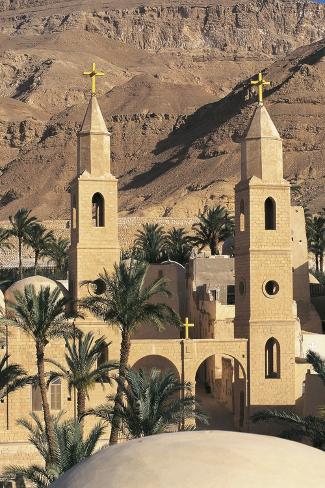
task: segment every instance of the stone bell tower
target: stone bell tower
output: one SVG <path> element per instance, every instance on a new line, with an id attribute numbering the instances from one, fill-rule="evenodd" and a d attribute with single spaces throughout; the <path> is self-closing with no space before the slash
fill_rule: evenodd
<path id="1" fill-rule="evenodd" d="M 251 120 L 247 134 L 242 144 L 241 167 L 241 180 L 235 187 L 236 225 L 235 254 L 236 298 L 235 336 L 248 338 L 248 403 L 251 409 L 250 414 L 264 406 L 283 406 L 295 404 L 295 318 L 293 310 L 293 287 L 292 283 L 290 205 L 290 185 L 283 177 L 283 164 L 282 141 L 265 107 L 260 102 Z"/>
<path id="2" fill-rule="evenodd" d="M 95 280 L 104 268 L 110 273 L 114 264 L 119 261 L 118 224 L 117 189 L 117 180 L 110 172 L 110 135 L 107 128 L 96 97 L 94 80 L 98 73 L 93 65 L 93 71 L 85 74 L 92 76 L 92 93 L 78 138 L 77 175 L 71 186 L 71 236 L 70 259 L 70 289 L 75 300 L 86 294 L 88 289 L 78 286 L 82 280 Z M 98 282 L 95 292 L 100 293 L 100 283 Z"/>

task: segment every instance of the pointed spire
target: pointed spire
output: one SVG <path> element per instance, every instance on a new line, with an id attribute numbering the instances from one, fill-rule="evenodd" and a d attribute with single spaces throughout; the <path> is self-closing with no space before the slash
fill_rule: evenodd
<path id="1" fill-rule="evenodd" d="M 256 109 L 250 122 L 247 133 L 242 145 L 241 180 L 247 180 L 254 176 L 268 182 L 279 182 L 283 180 L 283 164 L 282 141 L 280 136 L 268 112 L 263 104 L 259 104 Z"/>
<path id="2" fill-rule="evenodd" d="M 107 129 L 106 124 L 99 105 L 96 95 L 93 94 L 90 99 L 78 138 L 79 142 L 78 147 L 78 175 L 87 174 L 98 177 L 106 177 L 110 175 L 110 134 Z"/>
<path id="3" fill-rule="evenodd" d="M 107 134 L 108 132 L 105 121 L 103 116 L 96 96 L 92 95 L 89 102 L 84 119 L 82 125 L 81 129 L 81 133 L 85 134 L 86 133 L 102 133 Z"/>

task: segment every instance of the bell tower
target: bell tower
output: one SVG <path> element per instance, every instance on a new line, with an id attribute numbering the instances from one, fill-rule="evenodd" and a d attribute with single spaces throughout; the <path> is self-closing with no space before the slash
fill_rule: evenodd
<path id="1" fill-rule="evenodd" d="M 118 224 L 117 189 L 117 180 L 110 172 L 110 135 L 108 131 L 96 97 L 95 81 L 97 76 L 103 74 L 97 72 L 94 64 L 93 70 L 86 74 L 92 77 L 92 93 L 78 138 L 77 175 L 71 185 L 71 236 L 69 280 L 73 298 L 78 299 L 88 291 L 79 285 L 82 280 L 96 280 L 97 276 L 105 269 L 110 273 L 114 264 L 119 261 Z"/>
<path id="2" fill-rule="evenodd" d="M 235 187 L 236 226 L 235 243 L 236 306 L 235 319 L 235 336 L 248 338 L 248 403 L 252 412 L 264 406 L 283 406 L 295 404 L 295 315 L 293 311 L 293 299 L 291 241 L 290 185 L 283 177 L 283 164 L 282 141 L 279 134 L 261 100 L 253 115 L 245 138 L 242 144 L 241 167 L 241 180 Z"/>

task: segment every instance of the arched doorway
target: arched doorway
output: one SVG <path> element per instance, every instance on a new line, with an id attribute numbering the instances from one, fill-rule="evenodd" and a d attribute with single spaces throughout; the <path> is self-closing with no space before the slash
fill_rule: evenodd
<path id="1" fill-rule="evenodd" d="M 179 372 L 174 364 L 170 360 L 163 356 L 159 355 L 147 355 L 135 362 L 132 368 L 137 370 L 142 369 L 148 371 L 154 368 L 160 370 L 164 372 L 168 371 L 172 371 L 179 380 L 180 380 Z"/>
<path id="2" fill-rule="evenodd" d="M 199 423 L 196 427 L 200 430 L 240 430 L 244 428 L 246 409 L 246 377 L 244 369 L 237 359 L 227 354 L 214 354 L 203 360 L 197 369 L 195 379 L 195 392 L 197 399 L 200 402 L 202 410 L 209 416 L 209 426 Z"/>

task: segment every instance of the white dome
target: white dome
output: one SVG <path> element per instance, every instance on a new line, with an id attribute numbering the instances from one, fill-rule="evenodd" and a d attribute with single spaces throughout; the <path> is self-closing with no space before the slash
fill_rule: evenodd
<path id="1" fill-rule="evenodd" d="M 196 431 L 152 436 L 131 441 L 103 449 L 66 473 L 61 478 L 51 485 L 51 488 L 91 488 L 95 487 L 108 488 L 217 488 L 293 488 L 304 486 L 311 488 L 319 488 L 325 485 L 325 474 L 323 469 L 324 453 L 305 445 L 269 436 L 223 431 Z"/>
<path id="2" fill-rule="evenodd" d="M 64 286 L 59 283 L 44 276 L 36 275 L 37 276 L 28 277 L 18 281 L 12 284 L 5 292 L 5 301 L 15 302 L 15 298 L 14 296 L 16 292 L 23 293 L 26 286 L 31 285 L 35 287 L 36 293 L 43 287 L 50 287 L 51 291 L 58 287 L 62 290 L 62 295 L 65 295 L 66 290 L 65 290 Z"/>

